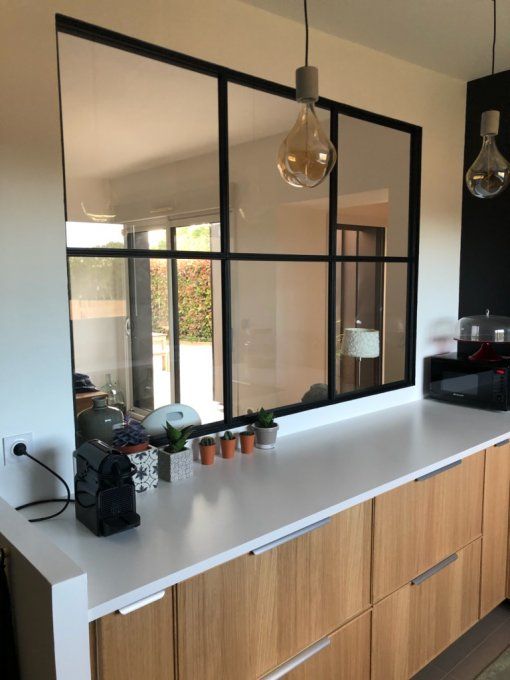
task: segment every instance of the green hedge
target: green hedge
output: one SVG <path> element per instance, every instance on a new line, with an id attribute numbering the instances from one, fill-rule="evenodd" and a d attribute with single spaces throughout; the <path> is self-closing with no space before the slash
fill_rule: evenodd
<path id="1" fill-rule="evenodd" d="M 207 341 L 212 341 L 212 309 L 211 286 L 211 262 L 203 260 L 179 260 L 177 265 L 179 317 L 180 340 Z"/>

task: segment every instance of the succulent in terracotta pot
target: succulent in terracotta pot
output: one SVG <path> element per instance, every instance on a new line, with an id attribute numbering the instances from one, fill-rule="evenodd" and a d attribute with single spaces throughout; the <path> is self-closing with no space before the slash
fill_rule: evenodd
<path id="1" fill-rule="evenodd" d="M 243 454 L 249 454 L 253 452 L 254 445 L 255 441 L 255 436 L 254 432 L 250 430 L 247 430 L 240 433 L 241 450 Z"/>
<path id="2" fill-rule="evenodd" d="M 201 438 L 199 445 L 201 461 L 203 465 L 213 465 L 216 451 L 216 443 L 213 437 L 209 436 Z"/>
<path id="3" fill-rule="evenodd" d="M 279 425 L 274 420 L 274 416 L 273 412 L 269 412 L 261 407 L 258 412 L 256 420 L 253 425 L 253 427 L 255 434 L 255 447 L 262 449 L 273 449 L 275 446 Z"/>
<path id="4" fill-rule="evenodd" d="M 149 434 L 141 423 L 133 419 L 126 419 L 121 427 L 114 430 L 113 435 L 113 447 L 117 450 L 122 453 L 128 454 L 140 452 L 146 450 L 149 446 Z"/>
<path id="5" fill-rule="evenodd" d="M 231 431 L 227 431 L 221 436 L 220 441 L 221 449 L 223 458 L 228 459 L 235 457 L 236 442 L 237 443 L 235 435 Z"/>

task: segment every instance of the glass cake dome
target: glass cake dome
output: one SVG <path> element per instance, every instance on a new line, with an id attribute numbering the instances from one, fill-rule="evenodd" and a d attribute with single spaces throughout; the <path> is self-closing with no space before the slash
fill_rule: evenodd
<path id="1" fill-rule="evenodd" d="M 455 339 L 461 341 L 487 343 L 506 343 L 510 342 L 510 317 L 491 315 L 488 309 L 484 315 L 476 315 L 464 317 L 459 320 Z"/>

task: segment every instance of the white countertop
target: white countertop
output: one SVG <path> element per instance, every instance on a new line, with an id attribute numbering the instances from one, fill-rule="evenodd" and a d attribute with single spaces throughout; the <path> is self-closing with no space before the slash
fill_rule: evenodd
<path id="1" fill-rule="evenodd" d="M 88 574 L 89 620 L 93 620 L 260 546 L 507 438 L 510 432 L 510 413 L 491 412 L 427 400 L 421 400 L 281 438 L 274 451 L 256 451 L 251 455 L 237 454 L 234 460 L 217 459 L 213 467 L 205 467 L 195 462 L 194 478 L 177 483 L 160 482 L 158 489 L 137 496 L 137 509 L 142 518 L 140 527 L 108 538 L 99 538 L 75 520 L 73 507 L 60 517 L 36 526 Z"/>

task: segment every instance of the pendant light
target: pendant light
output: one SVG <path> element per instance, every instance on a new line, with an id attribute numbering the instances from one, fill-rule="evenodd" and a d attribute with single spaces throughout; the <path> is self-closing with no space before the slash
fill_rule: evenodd
<path id="1" fill-rule="evenodd" d="M 328 136 L 322 128 L 315 111 L 314 104 L 318 98 L 318 67 L 308 66 L 308 56 L 309 34 L 307 0 L 304 0 L 305 34 L 305 65 L 296 70 L 296 99 L 301 105 L 297 119 L 293 127 L 279 148 L 277 164 L 281 177 L 290 185 L 298 188 L 315 187 L 325 180 L 336 163 L 336 151 Z"/>
<path id="2" fill-rule="evenodd" d="M 506 189 L 510 181 L 510 165 L 497 148 L 496 139 L 499 129 L 500 112 L 495 110 L 489 110 L 482 113 L 480 134 L 482 138 L 482 147 L 479 154 L 474 162 L 466 173 L 466 185 L 473 196 L 484 199 L 498 196 Z M 497 13 L 496 0 L 492 0 L 493 4 L 493 31 L 492 54 L 492 75 L 494 75 L 495 67 L 496 27 Z"/>

